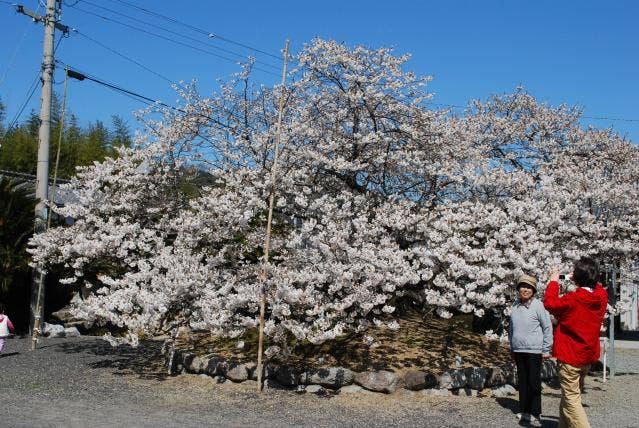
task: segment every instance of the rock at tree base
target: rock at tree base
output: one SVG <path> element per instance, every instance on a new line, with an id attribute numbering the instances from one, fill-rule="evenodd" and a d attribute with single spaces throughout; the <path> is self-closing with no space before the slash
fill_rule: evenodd
<path id="1" fill-rule="evenodd" d="M 501 386 L 507 383 L 507 375 L 502 368 L 498 367 L 492 367 L 487 370 L 490 370 L 485 383 L 485 387 L 491 388 Z"/>
<path id="2" fill-rule="evenodd" d="M 289 366 L 279 366 L 275 371 L 275 380 L 280 384 L 286 387 L 294 387 L 298 385 L 298 376 L 294 368 Z"/>
<path id="3" fill-rule="evenodd" d="M 326 389 L 323 387 L 319 385 L 313 384 L 309 385 L 299 385 L 296 390 L 297 392 L 302 393 L 314 393 L 320 395 L 326 395 L 327 393 Z"/>
<path id="4" fill-rule="evenodd" d="M 42 334 L 51 338 L 64 337 L 65 335 L 65 330 L 63 326 L 61 325 L 54 324 L 50 324 L 45 322 L 43 325 L 42 330 Z"/>
<path id="5" fill-rule="evenodd" d="M 451 371 L 445 372 L 440 376 L 439 380 L 439 384 L 440 388 L 455 389 L 462 388 L 466 386 L 466 377 L 462 371 L 453 370 Z"/>
<path id="6" fill-rule="evenodd" d="M 482 390 L 484 387 L 489 374 L 490 374 L 488 369 L 479 367 L 470 367 L 463 370 L 466 380 L 466 387 L 476 390 Z"/>
<path id="7" fill-rule="evenodd" d="M 248 372 L 249 379 L 252 380 L 257 380 L 257 364 L 253 362 L 249 362 L 244 364 Z"/>
<path id="8" fill-rule="evenodd" d="M 404 385 L 406 389 L 414 391 L 430 388 L 437 386 L 438 382 L 437 377 L 433 374 L 429 372 L 420 371 L 414 370 L 410 370 L 405 373 L 404 378 Z"/>
<path id="9" fill-rule="evenodd" d="M 205 373 L 209 362 L 208 358 L 196 355 L 192 353 L 188 353 L 184 355 L 183 362 L 184 367 L 187 372 L 197 374 L 201 373 Z"/>
<path id="10" fill-rule="evenodd" d="M 209 356 L 206 365 L 206 371 L 209 375 L 214 376 L 226 376 L 227 365 L 226 361 L 225 361 L 219 357 L 215 356 Z"/>
<path id="11" fill-rule="evenodd" d="M 369 390 L 377 392 L 392 393 L 397 389 L 400 383 L 400 378 L 395 373 L 387 371 L 378 371 L 376 372 L 368 372 L 358 373 L 354 378 L 355 383 Z"/>
<path id="12" fill-rule="evenodd" d="M 510 363 L 501 367 L 506 379 L 506 383 L 511 385 L 515 387 L 518 387 L 518 377 L 516 365 L 514 363 Z"/>
<path id="13" fill-rule="evenodd" d="M 243 382 L 249 379 L 249 374 L 247 369 L 244 364 L 236 364 L 230 366 L 227 370 L 225 376 L 229 379 L 234 382 Z"/>
<path id="14" fill-rule="evenodd" d="M 513 395 L 515 395 L 517 392 L 515 388 L 511 385 L 507 384 L 500 387 L 492 389 L 492 396 L 494 397 L 501 398 Z"/>
<path id="15" fill-rule="evenodd" d="M 299 383 L 304 384 L 314 384 L 336 389 L 353 383 L 355 374 L 351 370 L 340 367 L 330 367 L 305 372 L 300 376 Z"/>
<path id="16" fill-rule="evenodd" d="M 66 327 L 68 328 L 64 328 L 64 336 L 67 337 L 80 337 L 81 335 L 79 331 L 76 327 Z"/>

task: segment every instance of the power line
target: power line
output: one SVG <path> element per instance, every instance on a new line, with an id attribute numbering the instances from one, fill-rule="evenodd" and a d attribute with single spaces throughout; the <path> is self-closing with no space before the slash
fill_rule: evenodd
<path id="1" fill-rule="evenodd" d="M 619 118 L 605 117 L 601 116 L 597 116 L 581 115 L 580 118 L 596 120 L 620 121 L 625 122 L 639 122 L 639 119 Z M 445 107 L 457 109 L 466 109 L 468 106 L 455 105 L 451 104 L 435 103 L 428 103 L 426 104 L 431 105 Z"/>
<path id="2" fill-rule="evenodd" d="M 193 114 L 174 106 L 162 102 L 121 87 L 85 73 L 77 71 L 60 60 L 55 61 L 66 66 L 70 77 L 79 80 L 87 79 L 131 98 L 137 101 L 150 105 L 159 105 L 184 114 Z M 207 119 L 220 126 L 232 130 L 236 129 L 211 117 L 200 113 L 193 113 L 196 115 Z"/>
<path id="3" fill-rule="evenodd" d="M 146 66 L 135 60 L 117 51 L 96 40 L 84 33 L 74 28 L 71 30 L 94 43 L 111 52 L 137 65 L 147 71 L 155 75 L 172 84 L 175 84 L 175 82 L 163 75 Z"/>
<path id="4" fill-rule="evenodd" d="M 30 101 L 34 93 L 37 88 L 37 81 L 40 76 L 41 72 L 39 70 L 34 79 L 27 92 L 27 96 L 20 109 L 16 114 L 5 132 L 4 138 L 7 134 L 14 126 L 26 107 Z"/>
<path id="5" fill-rule="evenodd" d="M 3 74 L 0 78 L 0 86 L 5 81 L 6 76 L 12 67 L 14 62 L 21 47 L 21 46 L 25 39 L 27 34 L 32 26 L 31 22 L 27 24 L 21 38 L 17 44 L 10 60 Z M 39 2 L 37 7 L 35 13 L 38 14 L 40 7 Z M 4 3 L 11 3 L 2 1 Z"/>
<path id="6" fill-rule="evenodd" d="M 35 92 L 37 88 L 37 82 L 39 77 L 41 77 L 41 71 L 39 70 L 36 75 L 32 83 L 27 91 L 27 96 L 19 111 L 14 117 L 4 134 L 3 137 L 4 138 L 17 122 L 26 107 L 30 101 Z M 54 49 L 54 55 L 57 50 L 64 36 L 61 35 Z"/>
<path id="7" fill-rule="evenodd" d="M 212 52 L 208 50 L 204 49 L 164 36 L 160 34 L 149 31 L 142 28 L 138 27 L 115 20 L 105 16 L 76 7 L 73 8 L 86 14 L 95 16 L 107 21 L 112 22 L 125 27 L 156 37 L 202 52 L 215 57 L 237 64 L 237 60 Z M 254 69 L 271 75 L 278 76 L 278 74 L 258 67 L 251 67 Z"/>
<path id="8" fill-rule="evenodd" d="M 232 55 L 245 59 L 246 55 L 213 45 L 212 44 L 168 29 L 150 22 L 139 19 L 112 9 L 94 3 L 86 0 L 81 0 L 82 2 L 111 13 L 128 19 L 166 32 L 195 42 Z M 278 71 L 280 67 L 263 61 L 256 60 L 256 62 L 274 69 Z M 77 7 L 71 6 L 79 10 Z"/>
<path id="9" fill-rule="evenodd" d="M 633 122 L 639 122 L 639 119 L 616 118 L 605 117 L 593 116 L 582 116 L 580 117 L 589 119 L 598 120 L 605 120 L 614 121 Z"/>
<path id="10" fill-rule="evenodd" d="M 142 23 L 197 42 L 202 43 L 213 48 L 222 50 L 237 56 L 242 56 L 241 54 L 211 45 L 192 38 L 135 18 L 96 4 L 86 0 L 77 0 L 74 4 L 66 4 L 80 11 L 133 29 L 175 43 L 215 56 L 222 59 L 236 63 L 233 59 L 219 55 L 214 53 L 152 32 L 114 20 L 104 16 L 76 7 L 77 3 L 83 2 Z M 201 33 L 213 36 L 217 38 L 279 59 L 277 56 L 223 37 L 163 15 L 137 6 L 122 0 L 109 0 L 113 2 L 117 2 L 186 27 Z M 75 32 L 115 54 L 137 65 L 170 83 L 175 83 L 170 79 L 145 66 L 137 61 L 111 48 L 74 28 Z M 586 119 L 616 121 L 631 123 L 638 123 L 639 119 L 623 118 L 617 118 L 602 116 L 595 116 L 583 115 L 579 117 Z M 427 103 L 432 105 L 456 109 L 464 109 L 468 106 L 438 103 Z M 33 94 L 32 90 L 20 111 L 12 123 L 12 126 L 22 112 Z M 252 68 L 273 75 L 278 75 L 267 70 L 264 70 L 257 67 Z M 5 0 L 0 0 L 0 3 L 15 5 L 15 4 Z M 271 67 L 278 68 L 271 64 L 262 63 Z"/>
<path id="11" fill-rule="evenodd" d="M 148 14 L 164 19 L 168 21 L 185 27 L 205 35 L 208 37 L 214 38 L 260 53 L 274 58 L 280 60 L 282 57 L 265 51 L 222 36 L 218 34 L 202 29 L 167 16 L 141 7 L 123 0 L 108 0 L 110 1 L 120 3 Z"/>
<path id="12" fill-rule="evenodd" d="M 27 173 L 16 171 L 0 169 L 0 175 L 9 176 L 22 179 L 26 181 L 36 181 L 37 177 L 35 175 Z M 57 182 L 62 184 L 69 183 L 71 180 L 57 178 Z M 50 184 L 53 184 L 53 179 L 49 179 Z"/>

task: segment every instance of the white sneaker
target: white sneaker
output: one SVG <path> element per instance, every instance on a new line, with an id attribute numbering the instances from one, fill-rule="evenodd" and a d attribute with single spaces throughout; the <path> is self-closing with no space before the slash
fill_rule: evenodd
<path id="1" fill-rule="evenodd" d="M 530 414 L 526 413 L 517 413 L 516 416 L 518 420 L 524 422 L 528 422 L 530 419 Z"/>
<path id="2" fill-rule="evenodd" d="M 530 420 L 530 426 L 533 427 L 539 428 L 542 427 L 542 423 L 540 419 L 536 417 L 531 415 Z"/>

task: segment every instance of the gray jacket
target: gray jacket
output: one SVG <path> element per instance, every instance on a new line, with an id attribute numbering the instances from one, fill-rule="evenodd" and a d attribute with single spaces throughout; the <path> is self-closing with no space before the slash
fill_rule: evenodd
<path id="1" fill-rule="evenodd" d="M 518 298 L 513 304 L 511 312 L 509 331 L 510 348 L 512 352 L 531 353 L 549 354 L 553 343 L 552 326 L 549 314 L 544 307 L 541 301 L 534 297 L 532 297 L 528 305 L 522 304 Z"/>

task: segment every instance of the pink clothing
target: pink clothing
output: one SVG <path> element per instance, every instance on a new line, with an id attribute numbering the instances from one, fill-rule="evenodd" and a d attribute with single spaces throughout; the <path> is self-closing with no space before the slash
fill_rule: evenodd
<path id="1" fill-rule="evenodd" d="M 8 328 L 11 333 L 15 333 L 15 330 L 13 325 L 9 318 L 6 315 L 0 314 L 0 323 L 2 323 L 6 317 L 7 326 Z"/>
<path id="2" fill-rule="evenodd" d="M 9 319 L 6 315 L 0 314 L 0 327 L 2 327 L 2 330 L 6 330 L 4 332 L 0 332 L 0 354 L 4 348 L 5 342 L 5 338 L 9 336 L 7 334 L 6 336 L 7 330 L 11 333 L 15 333 L 14 327 L 10 320 Z M 3 327 L 6 326 L 6 329 Z"/>

